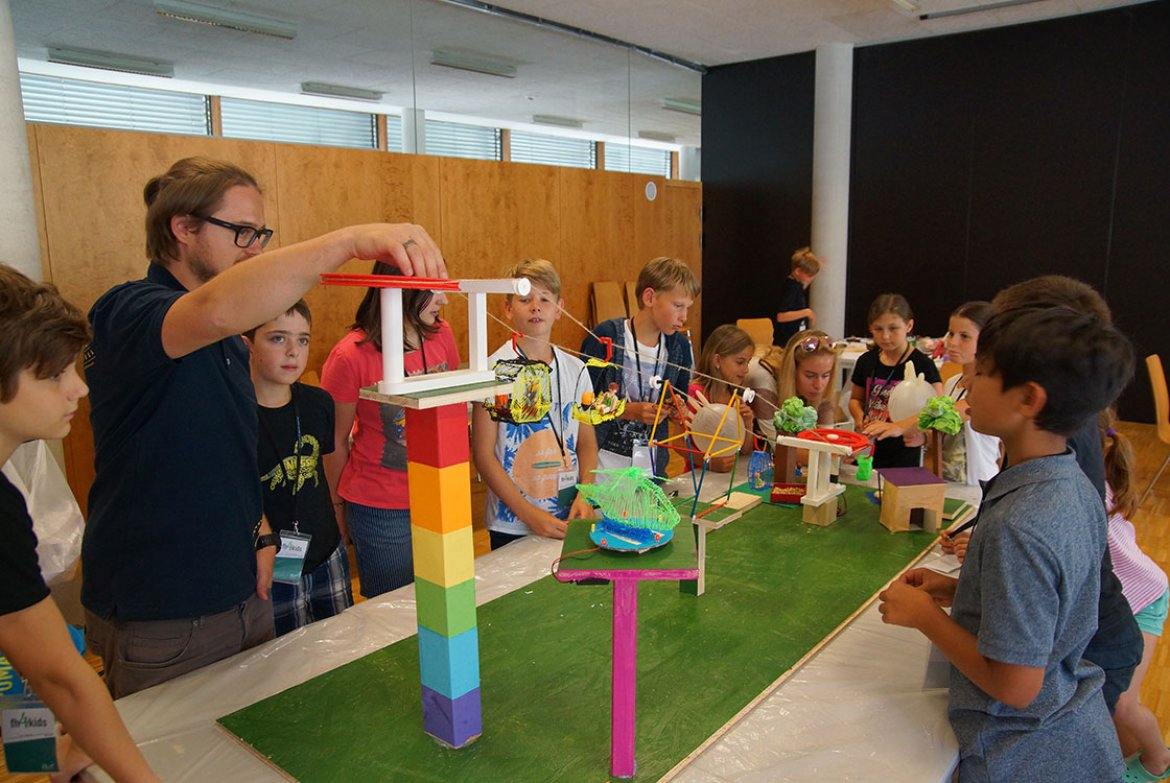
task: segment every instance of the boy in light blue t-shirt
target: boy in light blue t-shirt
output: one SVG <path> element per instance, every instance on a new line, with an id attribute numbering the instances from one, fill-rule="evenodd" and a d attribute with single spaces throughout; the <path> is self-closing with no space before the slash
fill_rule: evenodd
<path id="1" fill-rule="evenodd" d="M 884 622 L 918 628 L 953 662 L 948 717 L 959 741 L 959 781 L 1120 781 L 1125 767 L 1101 688 L 1105 673 L 1082 656 L 1096 628 L 1101 564 L 1108 531 L 1103 503 L 1067 446 L 1067 437 L 1115 400 L 1133 373 L 1133 351 L 1124 336 L 1097 318 L 1063 307 L 1015 309 L 992 317 L 980 335 L 975 377 L 970 382 L 968 397 L 972 428 L 1003 440 L 1009 466 L 988 483 L 959 579 L 924 569 L 913 569 L 880 595 Z"/>
<path id="2" fill-rule="evenodd" d="M 593 385 L 580 359 L 554 346 L 550 341 L 553 324 L 561 316 L 560 279 L 554 267 L 546 259 L 524 260 L 504 271 L 503 277 L 528 279 L 532 287 L 528 295 L 507 295 L 504 313 L 520 337 L 501 346 L 489 359 L 489 365 L 504 359 L 526 358 L 545 362 L 549 367 L 551 399 L 548 414 L 536 422 L 515 424 L 493 421 L 482 404 L 473 407 L 472 447 L 476 466 L 488 486 L 485 522 L 494 549 L 529 534 L 564 539 L 568 519 L 593 517 L 591 506 L 576 490 L 577 483 L 591 483 L 597 463 L 597 444 L 592 425 L 573 419 L 572 408 Z"/>

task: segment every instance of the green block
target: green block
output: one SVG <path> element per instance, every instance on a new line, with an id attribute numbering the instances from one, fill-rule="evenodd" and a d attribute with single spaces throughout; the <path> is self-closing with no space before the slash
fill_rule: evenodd
<path id="1" fill-rule="evenodd" d="M 477 626 L 474 582 L 473 578 L 448 588 L 417 578 L 415 586 L 417 606 L 417 620 L 419 625 L 448 638 L 454 637 Z"/>

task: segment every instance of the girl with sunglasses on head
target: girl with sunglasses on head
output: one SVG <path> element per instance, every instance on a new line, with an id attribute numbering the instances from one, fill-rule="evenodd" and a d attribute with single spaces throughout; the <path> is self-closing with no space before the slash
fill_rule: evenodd
<path id="1" fill-rule="evenodd" d="M 791 397 L 799 397 L 805 404 L 817 410 L 817 422 L 819 426 L 832 426 L 845 415 L 835 404 L 835 396 L 839 349 L 838 344 L 825 332 L 817 330 L 804 330 L 793 335 L 782 349 L 774 346 L 761 358 L 753 361 L 749 368 L 748 385 L 757 392 L 752 405 L 760 432 L 771 443 L 776 435 L 772 417 L 780 404 Z"/>
<path id="2" fill-rule="evenodd" d="M 335 451 L 323 458 L 342 535 L 347 533 L 354 546 L 361 594 L 369 599 L 412 582 L 413 568 L 407 465 L 405 415 L 401 407 L 358 398 L 361 389 L 382 380 L 381 308 L 379 288 L 369 288 L 359 305 L 350 332 L 334 346 L 322 369 L 321 385 L 335 401 Z M 403 291 L 404 368 L 408 376 L 455 370 L 461 361 L 449 322 L 439 319 L 439 310 L 447 301 L 441 292 L 408 289 Z M 375 262 L 373 274 L 398 274 L 397 270 L 382 262 Z"/>
<path id="3" fill-rule="evenodd" d="M 688 397 L 705 399 L 709 403 L 730 404 L 733 387 L 739 388 L 741 394 L 744 386 L 749 363 L 753 355 L 755 346 L 753 338 L 745 331 L 733 325 L 727 324 L 717 327 L 705 341 L 696 369 L 696 377 L 688 387 Z M 754 447 L 753 422 L 754 416 L 750 407 L 737 397 L 738 412 L 743 422 L 744 437 L 739 453 L 751 455 Z M 707 469 L 717 472 L 731 472 L 737 456 L 733 453 L 711 458 Z"/>
<path id="4" fill-rule="evenodd" d="M 925 437 L 916 427 L 916 416 L 895 422 L 889 421 L 888 404 L 890 393 L 903 378 L 907 364 L 913 364 L 915 374 L 921 374 L 933 387 L 935 396 L 942 394 L 941 380 L 937 369 L 931 359 L 909 344 L 908 338 L 914 323 L 913 314 L 906 299 L 902 295 L 886 293 L 878 296 L 870 306 L 867 321 L 876 346 L 858 358 L 852 377 L 852 393 L 849 406 L 857 430 L 875 441 L 873 467 L 919 467 Z"/>
<path id="5" fill-rule="evenodd" d="M 943 476 L 946 480 L 976 486 L 982 481 L 988 480 L 999 472 L 1000 443 L 998 438 L 975 431 L 971 427 L 966 396 L 968 383 L 974 375 L 979 333 L 993 312 L 991 303 L 983 301 L 972 301 L 962 305 L 950 315 L 945 343 L 947 360 L 961 365 L 962 371 L 947 380 L 943 393 L 955 401 L 955 410 L 963 420 L 962 429 L 954 435 L 944 435 L 942 443 Z"/>

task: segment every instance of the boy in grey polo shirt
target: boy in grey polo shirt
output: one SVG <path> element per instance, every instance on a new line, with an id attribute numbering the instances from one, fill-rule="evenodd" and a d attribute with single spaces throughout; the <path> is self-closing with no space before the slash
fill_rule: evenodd
<path id="1" fill-rule="evenodd" d="M 976 375 L 968 391 L 972 428 L 1003 439 L 1010 466 L 988 484 L 964 565 L 958 580 L 924 569 L 913 569 L 880 595 L 884 621 L 920 629 L 953 663 L 948 715 L 959 743 L 960 781 L 1120 781 L 1125 766 L 1102 694 L 1103 671 L 1081 657 L 1096 628 L 1101 559 L 1106 542 L 1106 518 L 1098 496 L 1067 447 L 1067 436 L 1114 401 L 1133 373 L 1133 352 L 1126 338 L 1097 318 L 1061 307 L 1017 309 L 995 316 L 981 332 Z M 952 605 L 950 617 L 941 609 Z"/>

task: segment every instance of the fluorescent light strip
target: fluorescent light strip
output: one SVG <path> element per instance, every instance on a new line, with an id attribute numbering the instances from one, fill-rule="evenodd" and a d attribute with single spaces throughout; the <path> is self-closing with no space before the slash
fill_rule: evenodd
<path id="1" fill-rule="evenodd" d="M 437 49 L 431 52 L 430 62 L 434 65 L 506 78 L 515 78 L 517 71 L 515 65 L 504 61 L 478 55 L 452 51 Z"/>
<path id="2" fill-rule="evenodd" d="M 920 20 L 924 21 L 964 15 L 1035 3 L 1041 0 L 1003 0 L 995 2 L 982 5 L 957 8 L 941 11 L 923 13 L 918 16 Z"/>
<path id="3" fill-rule="evenodd" d="M 121 54 L 94 50 L 49 46 L 48 50 L 48 62 L 129 73 L 171 78 L 174 73 L 173 63 Z"/>
<path id="4" fill-rule="evenodd" d="M 695 100 L 680 98 L 668 98 L 662 100 L 662 108 L 668 110 L 699 116 L 701 116 L 701 102 Z"/>
<path id="5" fill-rule="evenodd" d="M 155 14 L 179 20 L 290 40 L 297 36 L 297 25 L 275 19 L 245 12 L 225 9 L 184 0 L 154 0 Z"/>
<path id="6" fill-rule="evenodd" d="M 582 128 L 584 124 L 582 120 L 563 116 L 538 114 L 533 116 L 532 121 L 538 124 L 548 125 L 567 128 Z"/>
<path id="7" fill-rule="evenodd" d="M 383 92 L 359 88 L 315 82 L 301 82 L 301 93 L 330 97 L 337 97 L 376 102 L 381 100 L 384 94 Z"/>

